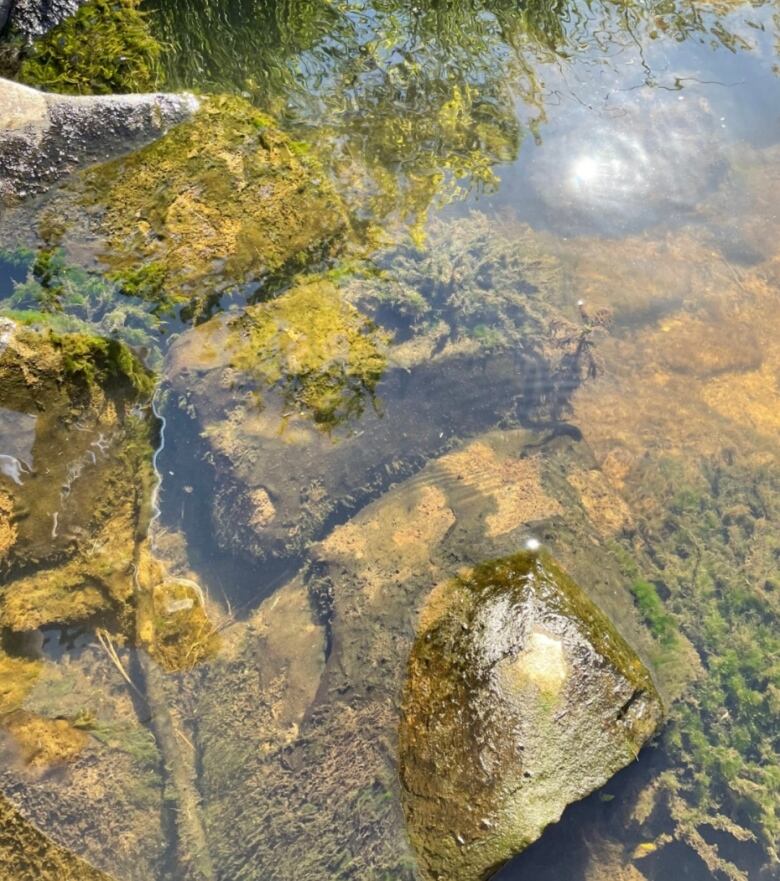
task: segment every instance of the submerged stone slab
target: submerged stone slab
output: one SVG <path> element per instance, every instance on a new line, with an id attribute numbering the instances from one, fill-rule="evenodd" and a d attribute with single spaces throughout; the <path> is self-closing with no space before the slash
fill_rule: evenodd
<path id="1" fill-rule="evenodd" d="M 28 195 L 41 191 L 79 167 L 133 150 L 159 137 L 171 126 L 188 118 L 198 107 L 197 99 L 191 95 L 145 94 L 77 97 L 47 94 L 0 78 L 0 205 L 9 204 Z"/>
<path id="2" fill-rule="evenodd" d="M 423 612 L 425 621 L 412 650 L 400 731 L 400 760 L 404 806 L 410 835 L 425 878 L 452 881 L 478 881 L 538 838 L 549 823 L 557 821 L 566 806 L 606 783 L 615 772 L 632 761 L 662 719 L 662 704 L 646 668 L 607 618 L 548 555 L 530 551 L 479 566 L 469 577 L 453 580 L 432 593 Z"/>
<path id="3" fill-rule="evenodd" d="M 560 282 L 556 263 L 522 224 L 492 230 L 485 217 L 475 212 L 467 219 L 437 228 L 428 248 L 399 248 L 382 257 L 386 269 L 340 280 L 322 276 L 294 285 L 274 300 L 251 305 L 240 314 L 221 315 L 180 335 L 170 349 L 166 372 L 171 384 L 171 438 L 191 439 L 199 462 L 185 481 L 196 487 L 210 474 L 213 528 L 219 547 L 257 560 L 297 555 L 327 531 L 329 524 L 356 510 L 387 487 L 419 470 L 428 460 L 499 423 L 536 422 L 559 428 L 571 393 L 590 370 L 591 330 L 571 321 L 556 304 Z"/>

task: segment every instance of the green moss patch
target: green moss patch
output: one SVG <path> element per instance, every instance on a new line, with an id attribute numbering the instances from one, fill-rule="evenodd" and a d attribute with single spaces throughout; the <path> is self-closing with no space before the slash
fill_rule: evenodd
<path id="1" fill-rule="evenodd" d="M 320 427 L 329 430 L 360 415 L 367 401 L 371 399 L 385 368 L 386 335 L 352 306 L 344 301 L 338 289 L 328 281 L 316 280 L 298 285 L 272 302 L 252 307 L 233 325 L 231 343 L 235 350 L 231 365 L 261 380 L 264 386 L 281 388 L 287 406 L 307 411 Z"/>

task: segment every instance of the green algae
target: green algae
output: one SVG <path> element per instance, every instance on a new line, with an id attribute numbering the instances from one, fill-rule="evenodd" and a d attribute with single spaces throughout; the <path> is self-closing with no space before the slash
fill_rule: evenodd
<path id="1" fill-rule="evenodd" d="M 213 97 L 205 100 L 195 118 L 178 126 L 156 142 L 124 158 L 111 162 L 85 173 L 83 203 L 101 211 L 98 226 L 106 245 L 103 257 L 114 277 L 125 291 L 166 304 L 189 302 L 194 312 L 236 286 L 261 280 L 269 274 L 299 269 L 334 252 L 345 230 L 346 216 L 315 155 L 301 149 L 276 127 L 272 119 L 238 97 Z"/>
<path id="2" fill-rule="evenodd" d="M 371 402 L 386 365 L 387 336 L 376 325 L 343 299 L 338 289 L 330 281 L 314 279 L 302 282 L 271 302 L 249 307 L 242 317 L 233 322 L 231 330 L 231 365 L 261 380 L 265 386 L 281 388 L 286 408 L 296 408 L 308 412 L 319 427 L 328 431 L 359 418 L 367 402 Z M 257 396 L 262 404 L 262 387 Z"/>
<path id="3" fill-rule="evenodd" d="M 640 612 L 654 636 L 666 648 L 673 646 L 676 640 L 677 629 L 672 617 L 665 610 L 656 588 L 653 584 L 638 578 L 632 585 L 631 589 Z"/>
<path id="4" fill-rule="evenodd" d="M 773 525 L 778 515 L 780 476 L 773 465 L 753 465 L 730 456 L 680 470 L 676 461 L 660 461 L 656 469 L 646 466 L 643 476 L 660 499 L 668 500 L 668 512 L 660 530 L 651 519 L 659 578 L 669 593 L 665 611 L 700 651 L 706 675 L 674 714 L 668 740 L 676 767 L 668 782 L 678 797 L 678 818 L 698 827 L 725 814 L 736 827 L 755 830 L 771 861 L 778 861 L 777 843 L 780 832 L 780 769 L 777 736 L 780 713 L 780 639 L 779 610 L 774 583 L 779 542 Z"/>
<path id="5" fill-rule="evenodd" d="M 93 336 L 49 333 L 53 346 L 62 353 L 64 375 L 68 377 L 79 378 L 90 384 L 122 378 L 128 380 L 135 391 L 142 395 L 150 394 L 154 385 L 152 377 L 130 350 L 119 341 Z"/>
<path id="6" fill-rule="evenodd" d="M 373 272 L 346 284 L 349 295 L 365 312 L 381 315 L 385 324 L 402 332 L 398 336 L 439 334 L 452 344 L 467 342 L 484 351 L 496 350 L 524 343 L 536 330 L 543 341 L 553 344 L 555 325 L 564 326 L 563 316 L 553 310 L 562 282 L 560 266 L 554 257 L 546 251 L 530 228 L 520 224 L 499 225 L 480 211 L 473 211 L 454 223 L 430 223 L 426 240 L 421 246 L 403 245 L 380 252 L 372 261 Z"/>
<path id="7" fill-rule="evenodd" d="M 19 249 L 11 251 L 0 250 L 0 258 L 27 272 L 25 280 L 15 282 L 9 295 L 0 301 L 0 315 L 30 326 L 46 328 L 59 336 L 76 333 L 103 338 L 105 342 L 95 346 L 106 349 L 101 356 L 103 371 L 126 372 L 134 377 L 140 391 L 148 390 L 148 384 L 120 344 L 143 353 L 148 365 L 158 368 L 160 361 L 161 334 L 165 328 L 164 319 L 160 313 L 165 311 L 165 302 L 148 293 L 154 273 L 145 274 L 140 271 L 132 275 L 129 282 L 112 280 L 94 272 L 90 272 L 68 260 L 63 250 L 57 247 L 47 247 L 34 251 Z M 95 363 L 93 372 L 99 368 Z"/>
<path id="8" fill-rule="evenodd" d="M 29 49 L 24 50 L 18 76 L 22 82 L 52 92 L 71 94 L 103 94 L 153 91 L 159 85 L 162 45 L 152 36 L 147 16 L 139 10 L 140 0 L 87 0 L 78 10 L 45 35 L 37 39 Z"/>

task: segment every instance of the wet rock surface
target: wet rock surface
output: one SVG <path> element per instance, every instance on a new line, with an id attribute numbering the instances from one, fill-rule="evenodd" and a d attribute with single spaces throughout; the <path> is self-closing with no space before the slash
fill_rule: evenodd
<path id="1" fill-rule="evenodd" d="M 9 0 L 6 5 L 6 19 L 2 18 L 2 8 L 4 4 L 0 2 L 0 32 L 6 23 L 10 23 L 16 32 L 21 34 L 28 38 L 40 36 L 53 28 L 69 16 L 74 14 L 85 0 Z"/>
<path id="2" fill-rule="evenodd" d="M 425 878 L 478 881 L 538 838 L 549 823 L 557 821 L 566 806 L 604 784 L 616 771 L 630 763 L 658 726 L 664 712 L 647 669 L 607 619 L 566 574 L 546 554 L 529 552 L 480 566 L 469 576 L 442 586 L 431 595 L 422 613 L 425 622 L 412 649 L 409 678 L 405 686 L 399 749 L 404 806 L 410 835 Z"/>
<path id="3" fill-rule="evenodd" d="M 51 865 L 59 866 L 65 879 L 82 864 L 58 851 L 62 847 L 116 877 L 146 881 L 156 875 L 163 854 L 162 789 L 159 752 L 149 730 L 140 723 L 126 674 L 111 638 L 121 644 L 134 631 L 133 570 L 137 532 L 143 528 L 151 451 L 148 421 L 136 407 L 146 401 L 150 377 L 122 345 L 83 335 L 34 330 L 4 319 L 0 323 L 0 563 L 0 797 L 13 815 L 14 838 L 2 838 L 11 855 L 5 865 L 19 865 L 20 878 L 33 871 L 35 860 L 18 849 L 38 840 L 24 823 L 51 833 Z M 82 877 L 98 876 L 85 865 Z M 118 845 L 105 849 L 107 834 Z"/>
<path id="4" fill-rule="evenodd" d="M 169 127 L 190 117 L 197 108 L 197 101 L 193 96 L 160 94 L 74 97 L 48 94 L 0 78 L 0 204 L 10 205 L 27 196 L 44 191 L 55 182 L 78 168 L 136 149 L 162 135 Z"/>

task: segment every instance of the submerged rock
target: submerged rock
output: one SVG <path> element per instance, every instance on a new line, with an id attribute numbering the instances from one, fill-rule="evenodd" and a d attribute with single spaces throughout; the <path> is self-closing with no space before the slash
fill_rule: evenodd
<path id="1" fill-rule="evenodd" d="M 571 545 L 589 548 L 587 555 L 562 554 L 597 599 L 619 617 L 623 631 L 643 645 L 630 597 L 608 554 L 595 545 L 592 527 L 573 532 L 581 509 L 550 481 L 550 464 L 534 445 L 540 438 L 528 431 L 489 434 L 431 463 L 419 475 L 395 487 L 313 548 L 309 568 L 267 599 L 249 622 L 223 634 L 224 646 L 208 674 L 198 709 L 196 740 L 202 771 L 200 782 L 207 835 L 218 876 L 237 881 L 317 881 L 392 877 L 401 881 L 430 877 L 427 854 L 411 846 L 420 842 L 412 812 L 405 820 L 399 769 L 410 792 L 417 767 L 408 721 L 398 746 L 403 713 L 422 712 L 427 700 L 418 662 L 420 642 L 446 610 L 453 577 L 470 572 L 480 560 L 506 556 L 522 548 L 530 532 L 560 536 L 556 551 Z M 572 746 L 553 808 L 541 802 L 550 795 L 559 769 L 547 774 L 532 734 L 525 739 L 532 761 L 505 752 L 477 757 L 467 770 L 474 777 L 495 771 L 495 791 L 518 776 L 535 802 L 525 808 L 526 838 L 505 831 L 503 852 L 497 847 L 490 859 L 502 860 L 555 817 L 566 801 L 600 784 L 611 771 L 632 758 L 659 718 L 659 706 L 647 673 L 601 613 L 573 586 L 569 605 L 554 606 L 555 592 L 532 607 L 528 625 L 561 640 L 561 663 L 544 673 L 544 641 L 525 667 L 530 676 L 527 694 L 520 672 L 511 666 L 511 651 L 519 655 L 526 632 L 523 615 L 510 613 L 512 589 L 505 586 L 507 614 L 496 625 L 494 651 L 507 655 L 506 690 L 476 695 L 487 722 L 508 718 L 507 698 L 514 693 L 519 714 L 523 698 L 538 720 L 547 718 L 533 682 L 556 684 L 556 671 L 564 670 L 558 687 L 567 700 L 573 692 L 603 700 L 589 717 L 578 707 L 566 719 L 573 729 L 592 738 L 593 747 Z M 453 784 L 444 758 L 429 786 Z M 569 734 L 553 719 L 545 730 L 563 746 Z M 481 805 L 481 817 L 498 821 L 500 808 Z M 561 442 L 568 464 L 577 459 L 576 444 Z M 532 786 L 522 775 L 525 769 L 540 774 Z M 466 757 L 451 744 L 452 764 Z M 599 689 L 610 684 L 618 687 L 610 699 Z M 460 801 L 464 834 L 470 813 Z M 545 758 L 555 759 L 552 742 Z"/>
<path id="2" fill-rule="evenodd" d="M 590 329 L 573 323 L 554 305 L 558 281 L 555 262 L 541 252 L 526 227 L 492 230 L 484 215 L 439 227 L 429 249 L 409 249 L 388 259 L 394 269 L 347 280 L 343 285 L 328 277 L 302 280 L 272 302 L 250 305 L 242 316 L 222 315 L 178 337 L 170 351 L 167 366 L 172 402 L 165 414 L 175 422 L 171 444 L 197 436 L 195 457 L 209 464 L 206 472 L 198 463 L 190 476 L 179 455 L 176 469 L 188 485 L 203 484 L 204 474 L 213 474 L 213 526 L 220 547 L 257 559 L 295 555 L 323 533 L 330 521 L 356 509 L 391 483 L 420 469 L 427 460 L 502 421 L 538 421 L 555 426 L 564 414 L 570 393 L 590 369 Z"/>
<path id="3" fill-rule="evenodd" d="M 80 167 L 133 150 L 160 136 L 170 127 L 190 117 L 199 105 L 194 96 L 153 94 L 72 97 L 48 94 L 0 78 L 0 204 L 9 205 L 28 195 L 44 191 L 56 181 Z"/>
<path id="4" fill-rule="evenodd" d="M 472 574 L 444 585 L 432 594 L 423 613 L 425 621 L 412 650 L 409 677 L 405 689 L 399 748 L 404 806 L 411 839 L 420 860 L 423 878 L 453 881 L 478 881 L 538 838 L 548 824 L 557 820 L 567 805 L 599 787 L 634 758 L 662 719 L 661 703 L 648 671 L 601 611 L 546 554 L 526 553 L 479 566 Z"/>
<path id="5" fill-rule="evenodd" d="M 10 801 L 0 795 L 0 863 L 7 878 L 16 881 L 110 881 L 109 877 L 55 844 L 21 814 Z"/>
<path id="6" fill-rule="evenodd" d="M 0 600 L 0 626 L 20 633 L 46 625 L 79 622 L 104 614 L 125 625 L 133 619 L 130 605 L 133 589 L 131 570 L 138 526 L 143 517 L 145 485 L 150 481 L 150 422 L 133 409 L 150 392 L 151 378 L 122 344 L 80 334 L 39 333 L 2 318 L 3 347 L 0 353 L 0 524 L 0 563 L 4 576 Z"/>
<path id="7" fill-rule="evenodd" d="M 0 31 L 9 19 L 15 31 L 29 38 L 40 36 L 50 30 L 75 13 L 86 0 L 11 0 L 7 5 L 5 22 L 0 13 Z M 0 9 L 4 6 L 0 2 Z"/>
<path id="8" fill-rule="evenodd" d="M 348 223 L 342 202 L 329 182 L 316 155 L 304 143 L 293 141 L 273 120 L 240 97 L 217 96 L 203 100 L 197 115 L 154 143 L 126 157 L 104 164 L 86 173 L 76 196 L 79 205 L 97 218 L 93 232 L 104 245 L 101 258 L 124 284 L 128 294 L 142 290 L 147 298 L 171 302 L 191 301 L 195 312 L 240 286 L 261 281 L 266 275 L 302 269 L 309 261 L 331 254 L 342 241 Z"/>

